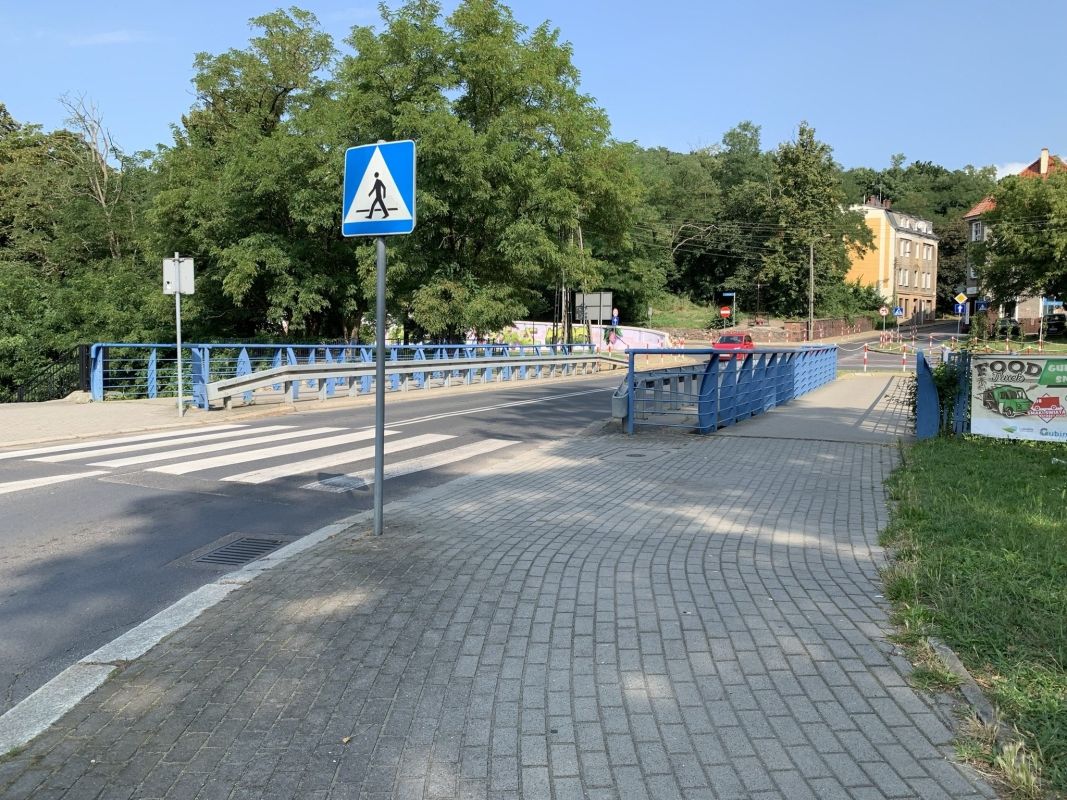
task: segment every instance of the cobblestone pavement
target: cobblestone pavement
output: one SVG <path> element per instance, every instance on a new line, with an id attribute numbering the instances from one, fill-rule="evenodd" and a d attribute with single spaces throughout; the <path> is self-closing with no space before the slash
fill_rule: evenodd
<path id="1" fill-rule="evenodd" d="M 887 617 L 876 574 L 884 558 L 875 538 L 886 519 L 883 480 L 896 463 L 896 445 L 751 438 L 597 434 L 553 444 L 495 471 L 458 480 L 386 509 L 386 535 L 376 539 L 353 529 L 258 577 L 120 672 L 21 753 L 0 765 L 0 798 L 493 798 L 621 800 L 625 798 L 966 798 L 995 796 L 977 776 L 951 760 L 952 720 L 940 706 L 907 686 L 905 662 L 886 643 Z"/>

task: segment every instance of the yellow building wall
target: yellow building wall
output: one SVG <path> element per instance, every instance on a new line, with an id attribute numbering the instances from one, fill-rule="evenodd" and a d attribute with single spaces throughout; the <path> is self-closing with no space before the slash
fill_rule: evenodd
<path id="1" fill-rule="evenodd" d="M 845 278 L 852 283 L 858 279 L 864 285 L 874 286 L 884 294 L 892 295 L 892 273 L 891 262 L 886 264 L 887 257 L 891 258 L 892 252 L 889 241 L 891 230 L 883 212 L 872 215 L 867 215 L 865 221 L 873 236 L 874 245 L 861 256 L 852 255 L 850 268 Z"/>

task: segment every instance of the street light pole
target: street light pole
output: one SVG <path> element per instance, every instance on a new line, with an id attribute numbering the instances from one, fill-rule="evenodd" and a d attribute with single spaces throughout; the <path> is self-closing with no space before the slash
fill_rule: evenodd
<path id="1" fill-rule="evenodd" d="M 809 246 L 809 292 L 808 325 L 808 334 L 807 338 L 809 342 L 813 340 L 813 321 L 814 317 L 813 313 L 814 303 L 814 242 L 812 241 Z"/>

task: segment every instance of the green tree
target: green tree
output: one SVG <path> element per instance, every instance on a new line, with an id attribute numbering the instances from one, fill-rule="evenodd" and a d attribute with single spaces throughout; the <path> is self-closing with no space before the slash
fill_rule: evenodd
<path id="1" fill-rule="evenodd" d="M 196 102 L 176 129 L 174 145 L 157 155 L 159 190 L 154 199 L 152 248 L 156 257 L 178 250 L 198 260 L 198 289 L 190 304 L 192 335 L 235 336 L 280 335 L 285 331 L 318 337 L 347 335 L 357 326 L 365 301 L 359 289 L 351 249 L 339 238 L 341 156 L 331 82 L 324 73 L 336 58 L 332 42 L 312 13 L 294 8 L 257 17 L 250 22 L 257 32 L 247 49 L 195 56 Z"/>
<path id="2" fill-rule="evenodd" d="M 18 124 L 0 105 L 0 385 L 8 388 L 27 378 L 52 358 L 66 355 L 75 344 L 102 340 L 154 338 L 163 319 L 158 272 L 139 258 L 142 212 L 148 175 L 141 162 L 124 154 L 109 140 L 98 112 L 89 102 L 67 103 L 72 129 L 45 133 L 39 126 Z"/>
<path id="3" fill-rule="evenodd" d="M 862 213 L 848 211 L 839 171 L 833 161 L 831 147 L 816 139 L 814 129 L 802 121 L 795 141 L 781 144 L 773 156 L 773 192 L 765 219 L 771 224 L 759 273 L 768 284 L 768 306 L 780 314 L 803 315 L 807 308 L 810 248 L 814 248 L 816 306 L 821 307 L 842 285 L 850 264 L 850 251 L 860 253 L 872 243 L 870 231 L 864 223 Z M 754 284 L 756 276 L 751 275 L 747 281 Z"/>
<path id="4" fill-rule="evenodd" d="M 763 219 L 767 212 L 772 165 L 770 156 L 761 150 L 760 127 L 746 120 L 723 135 L 721 145 L 687 154 L 673 153 L 662 148 L 635 153 L 643 181 L 649 188 L 647 202 L 655 211 L 657 223 L 642 226 L 671 256 L 673 267 L 669 273 L 668 288 L 699 302 L 710 303 L 725 289 L 743 290 L 748 287 L 738 284 L 737 275 L 758 274 L 767 233 Z"/>
<path id="5" fill-rule="evenodd" d="M 1053 172 L 1044 180 L 1014 176 L 1003 179 L 993 193 L 996 207 L 985 215 L 985 220 L 991 227 L 991 238 L 975 248 L 983 286 L 998 300 L 1008 300 L 1021 295 L 1067 296 L 1067 172 Z"/>
<path id="6" fill-rule="evenodd" d="M 343 60 L 339 74 L 341 106 L 348 111 L 350 141 L 413 138 L 419 143 L 418 223 L 414 233 L 390 247 L 390 306 L 415 328 L 435 338 L 456 339 L 470 330 L 496 330 L 531 311 L 548 311 L 552 287 L 597 288 L 607 273 L 606 255 L 615 262 L 617 279 L 649 268 L 628 238 L 632 215 L 640 199 L 640 188 L 622 150 L 610 140 L 607 116 L 580 89 L 569 46 L 546 23 L 529 32 L 497 0 L 464 0 L 443 23 L 439 5 L 429 0 L 412 0 L 393 12 L 384 8 L 382 29 L 356 28 L 349 40 L 356 54 Z M 372 272 L 371 247 L 364 247 L 360 264 L 367 284 Z"/>

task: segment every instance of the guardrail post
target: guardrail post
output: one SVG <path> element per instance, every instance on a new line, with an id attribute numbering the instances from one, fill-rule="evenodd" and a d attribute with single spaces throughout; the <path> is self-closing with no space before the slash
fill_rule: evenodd
<path id="1" fill-rule="evenodd" d="M 242 347 L 239 353 L 236 367 L 235 376 L 237 377 L 252 374 L 252 368 L 250 358 L 246 347 Z M 250 391 L 244 393 L 243 399 L 246 404 L 251 404 L 253 400 L 253 393 Z"/>
<path id="2" fill-rule="evenodd" d="M 628 434 L 633 435 L 634 431 L 635 409 L 635 375 L 634 352 L 628 353 L 628 395 L 626 423 Z"/>
<path id="3" fill-rule="evenodd" d="M 208 403 L 206 386 L 209 382 L 210 368 L 210 345 L 203 345 L 191 347 L 191 365 L 190 378 L 192 386 L 192 397 L 194 404 L 203 409 L 208 409 Z"/>
<path id="4" fill-rule="evenodd" d="M 317 363 L 316 348 L 313 346 L 307 349 L 309 350 L 306 362 L 309 366 Z M 307 382 L 308 388 L 312 388 L 318 390 L 318 381 L 310 378 Z"/>
<path id="5" fill-rule="evenodd" d="M 413 377 L 418 388 L 428 388 L 427 383 L 427 377 L 426 372 L 420 371 L 413 373 Z M 413 357 L 413 360 L 418 361 L 426 361 L 426 356 L 424 348 L 421 345 L 416 347 Z"/>
<path id="6" fill-rule="evenodd" d="M 91 396 L 93 400 L 100 401 L 104 401 L 104 380 L 105 364 L 107 356 L 107 347 L 95 343 L 91 348 Z"/>
<path id="7" fill-rule="evenodd" d="M 299 362 L 295 351 L 292 346 L 287 346 L 285 350 L 286 354 L 286 363 L 290 365 L 297 365 Z M 299 380 L 292 383 L 292 388 L 291 392 L 294 401 L 299 398 L 300 386 Z M 283 388 L 284 393 L 288 396 L 290 393 L 290 388 Z"/>
<path id="8" fill-rule="evenodd" d="M 148 399 L 156 399 L 158 395 L 157 370 L 157 348 L 150 349 L 146 378 L 146 387 Z"/>

